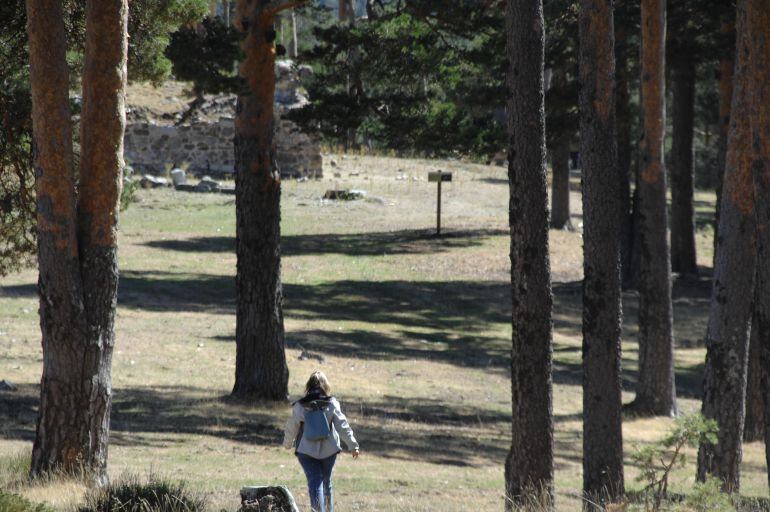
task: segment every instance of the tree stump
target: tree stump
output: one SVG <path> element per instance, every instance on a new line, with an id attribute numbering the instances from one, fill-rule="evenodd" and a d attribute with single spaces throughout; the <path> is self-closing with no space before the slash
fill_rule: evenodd
<path id="1" fill-rule="evenodd" d="M 241 489 L 241 507 L 239 512 L 299 512 L 298 508 L 292 495 L 286 486 L 249 486 Z"/>

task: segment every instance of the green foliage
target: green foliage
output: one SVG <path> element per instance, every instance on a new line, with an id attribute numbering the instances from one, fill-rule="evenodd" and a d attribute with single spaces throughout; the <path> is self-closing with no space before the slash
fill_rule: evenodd
<path id="1" fill-rule="evenodd" d="M 128 62 L 128 75 L 130 80 L 137 81 L 146 80 L 158 84 L 169 76 L 172 66 L 164 52 L 169 43 L 171 34 L 182 26 L 192 25 L 202 19 L 207 12 L 208 2 L 204 0 L 133 0 L 129 12 L 128 31 L 130 35 Z"/>
<path id="2" fill-rule="evenodd" d="M 193 82 L 196 95 L 200 97 L 205 93 L 235 92 L 240 82 L 235 69 L 236 63 L 241 57 L 239 45 L 240 37 L 234 27 L 226 25 L 220 18 L 206 17 L 199 26 L 185 26 L 172 34 L 170 42 L 164 53 L 172 63 L 174 76 L 178 79 Z"/>
<path id="3" fill-rule="evenodd" d="M 718 427 L 715 421 L 706 419 L 699 413 L 678 418 L 670 432 L 658 443 L 639 448 L 630 456 L 633 463 L 639 467 L 640 473 L 636 480 L 647 484 L 642 492 L 647 504 L 652 500 L 652 511 L 658 511 L 667 494 L 670 473 L 676 467 L 686 465 L 686 457 L 682 450 L 686 447 L 696 448 L 703 439 L 715 444 L 717 440 Z"/>
<path id="4" fill-rule="evenodd" d="M 34 180 L 32 172 L 31 127 L 31 101 L 27 82 L 19 75 L 0 78 L 0 151 L 0 277 L 30 263 L 36 250 L 35 225 L 35 207 Z"/>
<path id="5" fill-rule="evenodd" d="M 45 504 L 36 504 L 19 495 L 6 492 L 0 489 L 0 512 L 53 512 L 53 509 Z"/>
<path id="6" fill-rule="evenodd" d="M 127 179 L 126 174 L 126 168 L 124 168 L 123 176 L 123 180 L 120 198 L 120 212 L 127 210 L 129 206 L 137 200 L 136 193 L 140 186 L 138 181 Z"/>
<path id="7" fill-rule="evenodd" d="M 85 505 L 78 510 L 81 512 L 203 512 L 205 508 L 205 500 L 188 490 L 183 482 L 173 482 L 153 476 L 144 481 L 134 476 L 128 476 L 103 488 L 96 489 L 87 495 Z"/>
<path id="8" fill-rule="evenodd" d="M 500 72 L 502 22 L 499 7 L 481 8 L 475 2 L 464 1 L 438 6 L 428 0 L 412 2 L 383 2 L 385 8 L 378 16 L 348 24 L 317 27 L 314 33 L 319 43 L 301 58 L 313 66 L 315 74 L 307 84 L 310 104 L 291 113 L 291 118 L 307 129 L 315 131 L 334 142 L 346 141 L 355 133 L 354 145 L 362 143 L 403 152 L 416 151 L 429 156 L 443 156 L 457 154 L 483 154 L 500 147 L 504 138 L 504 119 L 502 107 L 504 73 Z"/>
<path id="9" fill-rule="evenodd" d="M 736 510 L 729 496 L 721 491 L 721 482 L 718 478 L 710 477 L 704 482 L 696 482 L 692 492 L 686 497 L 684 505 L 685 510 L 696 512 L 711 512 L 722 511 L 727 512 Z"/>

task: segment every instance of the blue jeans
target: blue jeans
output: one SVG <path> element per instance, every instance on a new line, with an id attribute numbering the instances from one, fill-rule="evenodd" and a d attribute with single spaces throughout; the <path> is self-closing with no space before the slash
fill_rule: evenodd
<path id="1" fill-rule="evenodd" d="M 317 459 L 301 453 L 297 453 L 297 457 L 305 473 L 308 483 L 308 488 L 312 512 L 333 512 L 332 491 L 331 477 L 336 459 L 336 454 L 324 459 Z"/>

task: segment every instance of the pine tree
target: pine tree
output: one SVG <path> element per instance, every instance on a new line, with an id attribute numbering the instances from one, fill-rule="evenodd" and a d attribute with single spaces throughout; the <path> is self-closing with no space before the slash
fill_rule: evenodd
<path id="1" fill-rule="evenodd" d="M 508 87 L 509 173 L 510 200 L 509 219 L 511 233 L 512 347 L 511 359 L 512 413 L 512 442 L 505 468 L 506 494 L 506 509 L 510 510 L 516 505 L 524 503 L 528 495 L 543 495 L 553 500 L 553 433 L 551 365 L 552 357 L 552 301 L 548 245 L 548 219 L 545 153 L 544 68 L 544 30 L 542 0 L 507 0 L 506 5 L 506 26 L 508 65 L 507 82 Z"/>
<path id="2" fill-rule="evenodd" d="M 755 207 L 752 187 L 749 70 L 749 42 L 746 32 L 746 0 L 738 3 L 736 53 L 737 57 L 725 170 L 719 232 L 708 326 L 705 339 L 707 351 L 704 375 L 704 390 L 702 413 L 706 419 L 715 419 L 719 428 L 717 445 L 704 440 L 699 447 L 697 478 L 703 482 L 710 474 L 721 479 L 724 491 L 735 492 L 739 491 L 742 450 L 741 444 L 745 410 L 746 362 L 749 338 L 749 324 L 751 319 L 756 249 L 753 239 L 755 235 Z"/>
<path id="3" fill-rule="evenodd" d="M 85 52 L 83 75 L 83 108 L 81 117 L 79 183 L 76 197 L 69 102 L 69 73 L 66 60 L 66 33 L 61 1 L 57 0 L 28 0 L 27 4 L 33 132 L 36 147 L 35 166 L 36 175 L 40 316 L 43 350 L 40 413 L 32 455 L 31 474 L 36 475 L 55 470 L 74 471 L 85 467 L 100 484 L 106 482 L 107 450 L 111 401 L 111 357 L 115 340 L 114 327 L 118 275 L 117 268 L 117 216 L 121 182 L 127 47 L 127 0 L 91 0 L 86 3 Z"/>
<path id="4" fill-rule="evenodd" d="M 621 353 L 621 276 L 620 263 L 621 199 L 620 188 L 623 177 L 618 171 L 616 143 L 615 104 L 615 63 L 613 13 L 611 6 L 604 1 L 582 0 L 580 15 L 580 83 L 581 152 L 583 173 L 584 251 L 583 319 L 583 488 L 589 502 L 600 503 L 616 499 L 624 494 L 621 383 L 620 379 Z"/>
<path id="5" fill-rule="evenodd" d="M 633 407 L 638 413 L 670 416 L 676 412 L 673 351 L 673 326 L 670 271 L 670 257 L 667 233 L 666 181 L 663 150 L 665 123 L 665 44 L 666 4 L 664 0 L 642 0 L 641 7 L 642 32 L 641 91 L 643 134 L 640 151 L 640 173 L 637 182 L 639 201 L 640 270 L 639 283 L 639 373 Z"/>

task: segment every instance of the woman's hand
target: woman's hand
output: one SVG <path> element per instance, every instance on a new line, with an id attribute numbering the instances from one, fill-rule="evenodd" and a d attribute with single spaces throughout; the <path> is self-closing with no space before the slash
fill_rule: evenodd
<path id="1" fill-rule="evenodd" d="M 353 459 L 357 459 L 358 458 L 360 453 L 359 450 L 360 449 L 355 449 L 352 451 L 352 455 Z"/>

